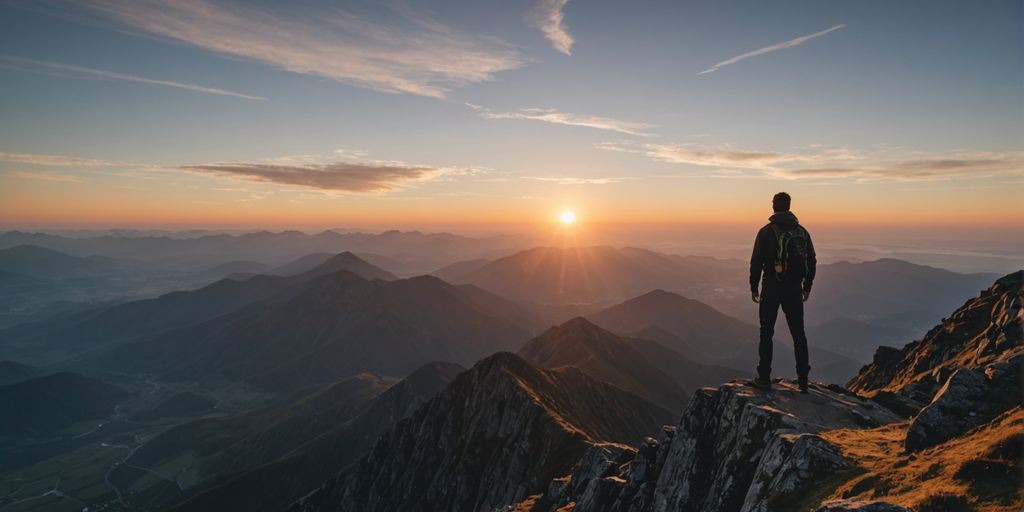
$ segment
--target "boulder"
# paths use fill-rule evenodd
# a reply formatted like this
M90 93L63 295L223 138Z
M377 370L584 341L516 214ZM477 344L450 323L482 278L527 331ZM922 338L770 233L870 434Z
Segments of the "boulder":
M908 430L905 444L906 450L915 451L937 445L965 433L972 428L986 423L1012 407L1021 403L1020 377L1024 354L1017 353L1014 357L988 365L982 369L960 368L953 373L931 401L913 420Z

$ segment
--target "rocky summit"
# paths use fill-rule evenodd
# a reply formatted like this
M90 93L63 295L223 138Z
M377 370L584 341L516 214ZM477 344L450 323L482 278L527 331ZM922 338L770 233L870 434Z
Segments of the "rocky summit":
M901 349L881 348L875 362L865 367L849 386L858 393L836 386L812 385L810 395L800 395L792 383L777 381L770 391L756 390L742 380L698 391L677 424L664 428L657 439L649 438L637 449L592 446L571 473L552 481L546 491L519 504L519 511L634 512L688 511L753 512L816 510L822 512L855 511L881 512L966 510L1003 511L1020 510L1022 445L1024 441L1024 410L1021 406L1021 271L1001 278L921 339Z
M517 355L497 353L453 380L443 392L382 436L368 454L292 507L297 511L357 510L361 511L668 512L886 512L968 510L983 512L1007 512L1021 510L1021 461L1024 449L1024 408L1021 404L1021 272L1001 278L917 341L902 348L882 348L847 388L813 383L804 395L792 381L777 380L765 391L742 379L697 390L677 419L663 408L601 380L622 381L620 373L607 371L618 356L594 360L600 330L577 319L528 344L523 354L567 353L554 369L538 369ZM576 343L543 343L565 330Z
M601 446L593 447L582 460L603 459L600 471L574 472L567 480L554 482L532 507L535 512L562 510L571 504L576 511L612 512L671 511L765 511L779 509L772 505L789 500L800 490L836 472L852 468L854 464L843 456L839 447L828 442L817 434L833 428L868 428L899 421L899 417L884 407L839 389L813 385L810 394L802 395L794 384L779 381L770 392L759 390L741 380L698 391L677 424L663 429L659 439L648 438L640 450L613 453Z

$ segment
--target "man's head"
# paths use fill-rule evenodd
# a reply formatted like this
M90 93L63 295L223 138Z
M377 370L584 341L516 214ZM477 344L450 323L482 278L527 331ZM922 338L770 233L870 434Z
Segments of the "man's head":
M779 192L773 196L772 205L775 213L789 211L791 203L791 198L789 194L785 192Z

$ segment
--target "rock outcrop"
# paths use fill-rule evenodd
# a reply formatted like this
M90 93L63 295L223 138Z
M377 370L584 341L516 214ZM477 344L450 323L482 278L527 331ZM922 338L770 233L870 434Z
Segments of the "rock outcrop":
M610 442L635 443L675 415L631 393L591 378L579 370L570 367L553 370L536 369L514 354L500 353L483 360L457 378L440 394L380 438L368 455L292 507L302 511L355 510L366 512L419 510L488 511L510 506L545 490L554 478L568 474L589 448Z
M787 510L806 488L821 478L853 466L836 447L816 434L825 430L836 428L866 428L898 421L900 417L869 400L814 384L810 395L801 395L793 384L779 382L770 393L755 389L737 380L716 389L706 388L697 392L676 427L664 429L658 441L648 438L639 450L626 452L609 457L604 447L593 447L582 460L608 460L601 471L574 471L565 485L552 485L534 507L534 511L553 511L571 504L576 512L720 511L758 511ZM631 460L621 463L618 459L632 454Z
M1024 271L1018 271L1001 278L977 297L968 301L940 324L929 331L922 339L913 342L900 349L881 347L877 350L873 362L865 367L847 386L850 390L870 396L882 392L898 393L922 404L928 404L951 375L961 368L979 368L1022 350L1022 288L1024 284Z
M905 445L908 450L918 450L936 445L963 434L973 428L988 422L1007 410L1021 403L1021 367L1024 362L1024 353L1017 353L1005 360L1000 360L981 369L961 368L952 374L930 403L913 419L908 430Z
M1024 361L1024 345L1022 341L1022 298L1024 282L1024 270L999 278L991 287L969 301L922 338L898 350L880 346L873 362L847 385L851 389L890 405L900 401L920 407L908 430L905 445L908 450L918 450L942 443L989 421L1022 401L1021 366Z

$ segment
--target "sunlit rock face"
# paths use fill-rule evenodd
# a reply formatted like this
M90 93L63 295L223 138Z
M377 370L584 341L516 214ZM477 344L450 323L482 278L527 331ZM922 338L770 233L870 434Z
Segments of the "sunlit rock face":
M758 511L781 510L779 504L798 497L805 488L823 475L833 474L851 466L838 448L816 434L821 431L838 428L866 428L899 421L898 416L881 406L838 389L813 386L810 395L801 395L793 384L778 382L771 392L760 391L738 381L698 391L675 427L664 429L659 440L649 439L638 450L611 457L604 448L594 447L583 458L591 468L594 460L606 460L603 471L574 471L567 485L554 486L533 509L552 511L573 502L576 511L597 512L698 511ZM618 464L617 457L632 455L628 462Z

